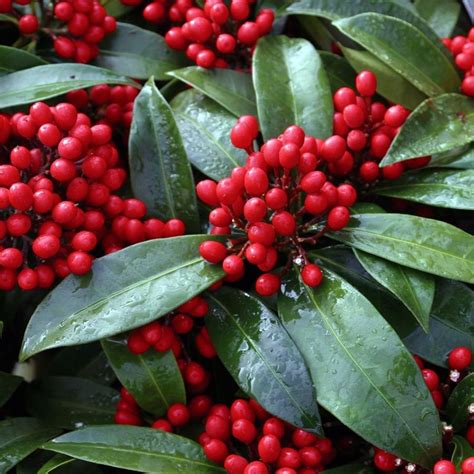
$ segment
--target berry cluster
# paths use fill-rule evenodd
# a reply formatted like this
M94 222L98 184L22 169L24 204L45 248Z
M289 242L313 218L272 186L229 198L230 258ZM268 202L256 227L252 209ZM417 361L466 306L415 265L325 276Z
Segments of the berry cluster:
M89 272L94 257L118 250L127 245L153 238L167 237L184 234L184 224L175 218L166 223L154 218L143 221L147 211L144 203L136 199L124 199L113 193L119 190L125 182L127 175L116 148L112 141L112 128L105 124L94 124L86 114L78 112L75 106L66 102L51 106L38 101L30 107L29 114L0 115L0 290L11 290L16 285L25 290L51 287L56 277L63 278L70 273L81 275Z
M307 136L299 126L289 126L280 137L268 140L258 151L253 152L253 143L258 134L258 123L254 116L245 116L240 118L230 134L234 146L245 149L249 155L245 166L235 168L231 176L216 183L210 180L201 181L196 188L198 197L206 204L213 208L209 215L209 221L212 226L211 234L229 234L233 231L245 235L230 241L228 246L216 241L204 241L199 248L202 257L209 262L215 264L221 263L229 281L236 281L244 275L244 260L256 266L264 273L256 279L256 290L260 295L268 296L278 291L281 276L269 272L275 268L280 254L288 254L285 270L289 268L293 262L302 267L301 274L304 283L312 287L319 285L323 274L317 265L310 263L306 255L305 245L314 245L327 230L339 230L347 225L350 215L348 207L355 203L357 196L356 190L349 184L333 185L323 171L316 170L323 162L332 163L341 157L345 148L340 150L341 141L335 136L329 138L319 145L315 137Z
M471 28L467 36L458 35L452 38L443 38L442 42L451 52L454 57L456 66L464 73L464 78L461 84L461 92L468 96L474 97L474 28Z
M42 2L43 15L41 17L41 25L39 19L34 13L22 14L13 9L12 0L0 0L0 13L12 14L18 17L18 26L21 34L28 36L40 33L52 39L55 51L59 57L73 60L80 63L88 63L98 55L99 51L98 45L106 35L116 31L116 21L114 17L107 14L106 10L101 4L99 0L65 0L55 3L53 10L50 3ZM15 6L23 7L30 4L32 0L15 0Z

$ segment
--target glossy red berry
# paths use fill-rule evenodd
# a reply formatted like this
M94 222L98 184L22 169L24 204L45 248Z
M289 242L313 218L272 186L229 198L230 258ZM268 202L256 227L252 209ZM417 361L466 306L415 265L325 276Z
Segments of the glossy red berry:
M381 450L377 450L375 454L374 459L374 463L376 467L380 470L384 472L390 472L396 469L396 457L389 453ZM437 473L440 474L442 473Z
M277 275L269 273L265 273L258 277L255 284L255 288L258 294L262 296L269 296L276 293L280 286L280 279Z
M273 434L266 434L260 438L257 448L260 459L264 462L269 463L273 463L277 461L280 455L281 447L280 441L278 437Z
M214 241L206 241L201 243L199 247L199 251L202 257L209 262L214 264L219 263L226 257L227 253L227 249L224 244Z
M376 91L377 87L377 81L376 77L374 73L370 71L364 70L359 73L356 77L356 86L357 90L361 96L370 97L374 95Z
M180 427L185 425L189 422L190 416L189 411L185 404L179 403L175 403L168 408L167 413L167 417L169 421L173 426Z
M433 468L433 474L456 474L457 472L455 465L451 462L447 460L441 460L437 462L436 462Z
M323 275L320 269L317 265L313 264L307 264L302 268L301 275L302 279L305 284L311 287L315 287L319 285L322 281Z
M340 230L345 227L348 223L350 218L350 214L348 209L343 206L337 206L330 210L327 220L327 226L332 230Z
M472 359L472 354L471 350L467 347L457 347L451 351L448 358L448 362L450 369L453 369L461 371L466 369L470 366Z
M204 452L206 456L209 460L214 462L218 464L222 464L226 458L228 454L228 449L226 444L222 440L218 439L212 439L204 445Z

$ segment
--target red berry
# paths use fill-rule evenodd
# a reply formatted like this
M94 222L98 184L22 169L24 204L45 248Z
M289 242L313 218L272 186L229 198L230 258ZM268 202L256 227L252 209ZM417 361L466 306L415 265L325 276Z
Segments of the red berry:
M244 457L234 454L230 454L232 455L227 456L224 463L224 468L228 474L243 474L245 468L248 464L248 461Z
M209 460L218 464L222 464L226 458L228 454L228 449L225 443L219 439L212 439L204 445L204 452L206 456Z
M24 183L20 182L12 185L9 190L9 201L11 206L18 210L22 211L26 211L32 206L33 202L33 193L30 187Z
M322 281L323 275L320 269L317 265L313 264L306 264L301 272L301 276L304 283L310 287L314 287L320 285L321 281Z
M436 462L433 468L433 474L456 474L457 472L455 467L453 463L447 460L441 460L437 462Z
M273 463L277 461L279 457L281 449L280 441L278 437L272 434L266 434L261 437L258 443L258 453L262 461L268 463Z
M38 284L38 277L36 271L32 269L28 268L24 268L24 269L20 271L17 277L17 282L19 287L24 290L28 291L37 288Z
M21 251L15 248L4 248L0 253L0 266L4 267L8 269L16 269L22 266L23 262L23 255Z
M257 41L260 35L260 31L257 23L248 21L242 24L239 28L237 32L237 37L240 42L241 43L247 46L253 46Z
M271 188L265 195L265 202L269 208L275 210L279 210L287 206L288 202L288 198L287 194L283 189L279 188Z
M384 472L390 472L396 469L396 457L390 453L380 450L375 453L374 459L374 463L376 467L380 470ZM442 473L437 473L440 474Z
M366 182L372 182L379 178L379 168L378 164L374 161L366 161L360 166L359 170L359 174L362 180Z
M244 271L244 263L242 258L235 255L230 255L224 258L222 263L222 267L226 274L232 276L236 276L241 275Z
M225 54L229 54L233 52L234 51L236 46L236 41L235 39L232 35L224 33L218 36L216 40L216 47L218 51ZM225 5L221 4L219 4L215 6L221 5L225 7Z
M403 106L399 105L394 105L386 110L384 117L384 123L390 127L397 128L401 126L405 121L409 114L409 113Z
M280 453L278 460L278 467L287 467L295 469L299 468L301 464L301 460L298 451L292 448L283 448Z
M262 169L258 168L250 168L245 175L244 183L246 192L251 196L259 196L263 194L268 188L269 184L267 174Z
M171 433L173 432L173 428L171 424L165 419L157 419L151 426L152 428L161 430L166 432Z
M349 207L355 203L357 199L357 192L353 186L349 184L343 184L337 187L338 201L338 205Z
M180 403L175 403L168 408L167 413L167 417L170 422L173 426L180 427L185 425L189 422L190 416L189 410L184 404Z
M474 456L470 456L463 461L461 465L461 469L463 474L474 474Z
M301 181L301 187L305 193L314 193L318 192L326 181L326 176L323 172L319 171L311 171L305 175Z
M258 222L251 225L248 231L248 236L249 240L253 243L260 243L268 247L275 241L275 231L272 225L264 222Z
M348 87L342 87L335 92L333 98L334 103L335 107L338 112L342 112L346 106L356 103L356 95L354 91Z
M467 347L457 347L451 351L448 358L448 362L450 369L453 369L461 371L466 369L470 366L472 358L472 354L471 350Z
M244 470L244 474L268 474L269 472L267 466L263 463L259 461L253 461L246 466Z
M292 214L287 211L278 211L272 218L272 224L277 234L284 236L290 236L294 234L296 230L296 223L295 219Z
M401 162L397 162L390 165L388 165L382 168L382 174L385 179L391 180L395 180L399 178L403 173L404 169L403 165Z
M423 378L429 390L432 391L437 389L439 385L439 378L437 374L432 370L428 369L423 369L422 372Z
M339 206L332 208L328 215L327 222L328 227L332 230L340 230L345 227L348 223L350 218L350 214L348 209L343 206Z
M265 273L260 276L256 281L255 287L258 294L262 296L269 296L276 293L280 286L280 279L277 275L269 273Z
M55 256L59 252L61 244L59 238L54 235L41 235L36 238L33 242L32 247L33 252L39 257L43 259L47 259Z
M257 431L254 424L250 421L244 418L242 418L233 422L232 427L232 433L233 437L245 444L251 444L257 436Z
M374 95L376 91L377 87L377 80L375 74L370 71L364 70L359 73L356 78L356 86L357 90L361 96L370 97Z
M337 135L333 135L325 140L321 148L320 152L323 159L329 162L334 162L341 158L346 150L346 144L345 139Z
M74 251L69 254L67 258L67 264L71 272L72 273L78 275L83 275L89 272L92 266L92 257L88 254L84 252L80 251Z
M38 19L35 15L31 14L26 14L28 15L24 15L19 19L18 24L19 29L22 34L26 34L27 35L35 33L38 29L39 25Z

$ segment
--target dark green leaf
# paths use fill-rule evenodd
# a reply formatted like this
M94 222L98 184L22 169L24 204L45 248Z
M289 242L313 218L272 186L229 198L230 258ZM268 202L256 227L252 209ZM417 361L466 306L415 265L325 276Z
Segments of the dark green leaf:
M116 379L115 374L104 352L100 352L93 358L77 372L77 376L84 378L107 385L111 385Z
M341 46L344 55L349 62L357 72L364 70L369 70L375 73L377 78L377 92L392 102L402 105L411 110L416 108L427 97L396 71L381 61L378 57L367 51L358 50L347 48Z
M366 202L357 202L350 208L352 213L360 214L373 213L382 213L386 211L380 206L374 203Z
M16 25L18 25L18 21L14 16L6 14L0 14L0 21L3 22L10 22Z
M149 213L165 219L178 218L184 221L188 232L199 232L199 221L192 173L179 131L171 109L155 85L152 77L142 89L135 101L129 143L129 159L131 184L135 196L145 202Z
M461 8L459 3L455 1L445 0L416 0L415 3L416 9L422 18L424 18L437 34L441 38L446 37L450 37L457 22Z
M430 317L430 330L428 335L418 328L404 340L405 345L413 352L432 363L446 368L448 354L453 348L461 346L474 347L474 323L472 315L474 314L474 292L466 286L456 281L439 279L437 282L435 296Z
M140 407L158 417L163 415L172 403L186 403L186 397L184 383L175 358L172 351L161 353L152 349L140 355L133 354L128 348L126 340L122 336L103 340L102 345L119 380L135 398Z
M44 443L59 433L59 430L53 428L34 418L13 418L0 422L0 472L5 473L15 466L19 462L26 457Z
M375 188L376 193L382 195L421 203L433 206L455 209L474 210L474 170L442 170L423 169L413 172L404 174L401 178L395 181L385 181Z
M204 263L198 252L199 244L213 237L203 235L154 240L135 245L96 260L90 273L84 277L69 276L58 285L40 304L33 315L26 330L22 347L21 355L22 361L45 349L94 341L141 326L162 316L204 290L224 276L222 268Z
M467 457L474 456L474 449L463 436L454 436L452 443L455 445L451 460L455 465L457 472L461 472L461 464Z
M113 16L117 19L125 15L133 10L133 7L125 5L119 0L104 0L100 3L107 9L107 14Z
M279 313L285 326L305 358L318 391L318 402L344 424L369 442L412 462L428 467L441 455L441 436L438 413L418 368L413 359L396 334L366 298L344 280L325 269L323 283L316 289L311 289L300 281L299 271L293 270L283 284L282 293L279 299ZM384 429L379 428L383 419Z
M221 360L244 392L258 401L265 409L292 424L313 432L322 434L321 423L318 412L314 387L302 356L276 316L257 299L241 291L224 287L219 292L208 295L210 303L210 311L206 321L211 338Z
M259 123L264 139L268 140L273 137L277 137L289 126L294 124L302 127L307 134L321 138L325 138L332 134L332 118L333 112L332 97L328 79L321 61L316 50L307 40L299 39L292 39L282 35L264 37L259 42L253 58L252 71L257 100Z
M35 55L23 50L16 48L3 45L0 45L0 73L7 73L21 70L47 64L47 62Z
M474 237L451 225L440 221L403 214L392 214L388 217L383 214L361 214L353 215L348 225L341 231L327 233L328 236L356 248L408 267L448 278L474 283Z
M131 24L123 23L118 23L116 32L107 36L100 44L100 54L95 61L95 65L138 79L147 79L152 75L158 80L168 80L167 72L188 65L185 55L168 47L163 37L151 31L143 29Z
M58 454L54 456L38 470L37 474L48 474L52 472L58 474L62 472L71 474L83 472L87 471L88 474L90 473L90 468L95 469L95 467L89 463L85 463L63 455ZM82 469L82 471L78 471L78 469Z
M63 435L46 444L45 449L68 455L72 457L100 464L136 471L152 473L178 472L200 474L225 473L224 469L208 461L198 444L188 439L156 429L128 426L110 425L112 426L90 427Z
M175 77L203 93L218 103L234 115L238 117L242 115L257 115L255 99L255 95L250 74L227 69L206 69L195 67L189 67L182 69L173 71L168 73L169 76Z
M5 372L0 372L0 407L2 407L9 399L21 383L23 380L22 378Z
M192 164L204 174L217 181L229 176L235 167L244 165L247 154L242 150L234 148L230 140L230 131L236 122L236 118L218 104L195 90L191 89L179 94L171 103L187 154Z
M448 419L449 421L456 431L460 431L465 429L470 418L469 407L474 402L474 373L472 373L464 378L455 388L451 394L446 408Z
M324 470L325 474L373 474L375 471L373 467L369 465L359 464L349 464L343 465L338 467Z
M323 51L318 52L322 61L333 92L342 87L354 87L355 81L355 75L354 71L345 58L338 55Z
M383 258L372 255L359 250L354 250L356 256L364 268L372 277L396 296L411 312L425 331L428 332L429 328L429 316L434 297L435 287L435 280L431 275L391 262Z
M119 398L118 392L112 388L78 377L64 377L58 376L45 378L33 383L27 390L26 403L28 411L33 415L46 421L55 426L68 429L78 428L84 425L112 423L115 412L115 406Z
M445 94L433 99L428 99L424 102L411 114L394 140L389 150L381 163L382 166L416 157L424 156L451 150L474 141L474 105L472 99L459 94Z
M443 167L459 169L474 169L474 148L471 144L463 147L454 149L447 152L433 155L430 162L428 166L431 167Z
M333 44L337 41L332 34L328 29L324 23L318 18L314 16L302 15L297 17L298 21L301 25L303 29L309 36L313 43L317 44L319 48L328 51L332 51Z
M362 45L370 52L401 75L422 92L429 96L435 96L447 92L453 92L457 90L460 83L459 76L452 63L422 32L406 22L392 17L375 13L365 13L350 18L338 20L332 24L352 39Z
M0 108L10 107L43 100L64 94L72 90L90 87L94 85L106 83L131 85L139 88L139 84L124 76L119 75L111 71L93 66L82 64L65 63L39 66L12 73L2 77L0 84Z

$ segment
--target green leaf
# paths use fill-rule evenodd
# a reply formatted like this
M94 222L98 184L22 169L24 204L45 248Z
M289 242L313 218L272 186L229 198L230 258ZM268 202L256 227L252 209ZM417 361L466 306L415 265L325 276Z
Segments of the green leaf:
M348 464L329 469L326 469L323 471L327 474L372 474L376 471L372 466L363 464Z
M103 340L102 345L113 368L119 380L135 398L140 407L158 417L163 415L172 403L186 403L186 397L184 383L175 358L172 351L161 353L152 349L142 354L138 355L131 353L127 346L127 341L122 336Z
M197 474L204 474L225 473L224 469L208 461L201 448L198 444L186 438L155 429L129 426L110 425L112 426L91 427L68 433L57 438L46 444L43 448L79 459L118 468L151 473L182 472Z
M377 57L368 51L356 50L340 46L343 52L345 57L356 71L369 70L375 73L377 78L377 92L390 101L402 105L411 110L415 109L427 97L396 71L384 63Z
M268 411L294 425L309 431L323 434L316 401L315 391L309 373L302 356L276 316L261 302L247 293L224 287L216 293L209 294L210 310L206 322L211 338L221 360L243 391L256 400Z
M0 109L44 100L64 94L70 91L103 83L131 85L139 88L139 84L126 77L105 69L83 64L64 63L39 66L12 73L2 77L0 84Z
M94 63L98 66L109 69L117 73L139 79L147 79L152 75L158 80L166 80L170 78L165 74L171 70L183 67L189 63L183 54L168 47L163 37L151 31L143 29L131 24L123 23L118 23L116 32L107 36L100 44L100 53Z
M428 166L431 167L443 167L459 169L474 169L474 146L469 145L463 147L454 149L447 152L442 153L433 155Z
M164 315L210 286L225 275L221 267L208 264L199 256L198 247L203 241L212 239L212 236L202 235L153 240L134 245L96 260L90 273L82 277L70 276L63 280L38 306L26 329L20 357L24 360L36 353L50 348L91 342L141 326Z
M474 170L444 170L422 169L415 172L406 173L400 178L395 181L385 181L378 185L374 190L376 194L408 200L434 206L455 209L474 210Z
M0 73L8 73L47 64L46 61L39 57L26 51L16 48L3 45L0 45Z
M265 140L278 136L289 126L294 124L303 128L308 135L324 138L332 134L332 120L333 112L332 97L328 79L321 61L316 50L306 39L292 39L282 35L264 37L259 41L253 57L252 71L257 100L259 122L262 133Z
M69 457L58 454L54 456L37 471L37 474L48 474L52 472L58 473L62 472L68 472L72 474L74 472L79 472L75 470L76 465L85 472L86 468L88 473L90 472L90 468L95 469L91 464L81 462ZM67 469L67 471L64 471L63 468Z
M450 396L446 409L449 422L454 427L455 431L460 431L465 429L468 423L470 417L469 410L469 406L473 403L474 397L474 373L472 373L465 377L454 389Z
M472 99L459 94L445 94L433 99L428 99L417 107L408 118L393 142L389 150L380 164L383 166L416 157L424 156L447 151L468 144L474 140L474 105Z
M115 412L115 406L119 398L118 392L112 388L78 377L69 377L57 376L45 378L33 383L27 390L26 399L26 405L29 412L33 415L55 426L68 429L78 428L84 425L112 423Z
M0 408L6 403L16 390L23 380L22 378L11 374L0 371Z
M366 298L344 280L325 269L323 283L315 290L303 284L298 270L293 270L284 282L279 300L279 313L286 328L305 358L318 391L318 403L367 441L409 461L428 467L441 455L441 437L439 416L419 370L413 359L396 334ZM383 419L384 430L379 428Z
M466 346L474 348L474 322L472 316L474 312L474 292L465 285L451 280L437 279L435 296L430 317L430 330L428 334L424 333L419 327L403 340L410 351L419 355L433 364L443 367L447 367L447 358L450 351L455 347Z
M359 250L355 250L355 254L358 259L367 272L377 281L391 292L410 310L424 330L428 333L429 327L429 316L434 297L435 287L435 280L431 275L391 262L383 258L372 255Z
M186 151L191 163L205 175L217 181L229 176L235 167L244 165L247 155L244 151L233 147L230 138L230 132L236 121L235 117L217 103L193 89L179 93L171 103Z
M301 25L303 29L308 35L312 42L317 44L319 48L327 51L331 51L333 44L337 41L324 23L318 18L314 16L304 15L300 15L302 16L297 16L297 20Z
M474 449L463 436L454 436L452 443L455 445L451 460L455 465L457 472L461 472L461 464L467 457L474 456Z
M142 89L135 101L129 143L129 159L131 184L135 196L145 202L149 213L165 219L178 218L184 221L188 232L199 232L199 221L192 173L179 131L171 109L155 85L152 77Z
M0 21L3 22L10 22L16 25L18 25L18 21L14 16L6 14L0 14Z
M6 420L0 422L0 472L5 473L39 447L45 442L58 434L59 430L53 428L34 418L19 417Z
M338 55L323 51L319 51L320 57L329 80L332 92L333 92L342 87L354 87L356 74L346 59Z
M416 0L415 3L416 9L422 18L423 18L427 21L440 38L452 36L453 31L459 16L461 7L459 3L455 1L445 0Z
M429 96L435 96L447 92L453 92L457 90L460 84L459 76L452 63L422 32L406 22L389 16L372 13L367 13L333 22L334 26L352 39L360 44L386 64L400 74L423 93Z
M169 72L168 75L176 78L198 90L218 103L234 115L238 117L242 115L257 115L255 99L255 95L250 74L227 69L205 69L197 67L189 67Z
M474 283L474 237L451 225L440 221L403 214L357 214L352 216L348 225L341 231L327 233L329 237L369 253L408 267L448 278Z

